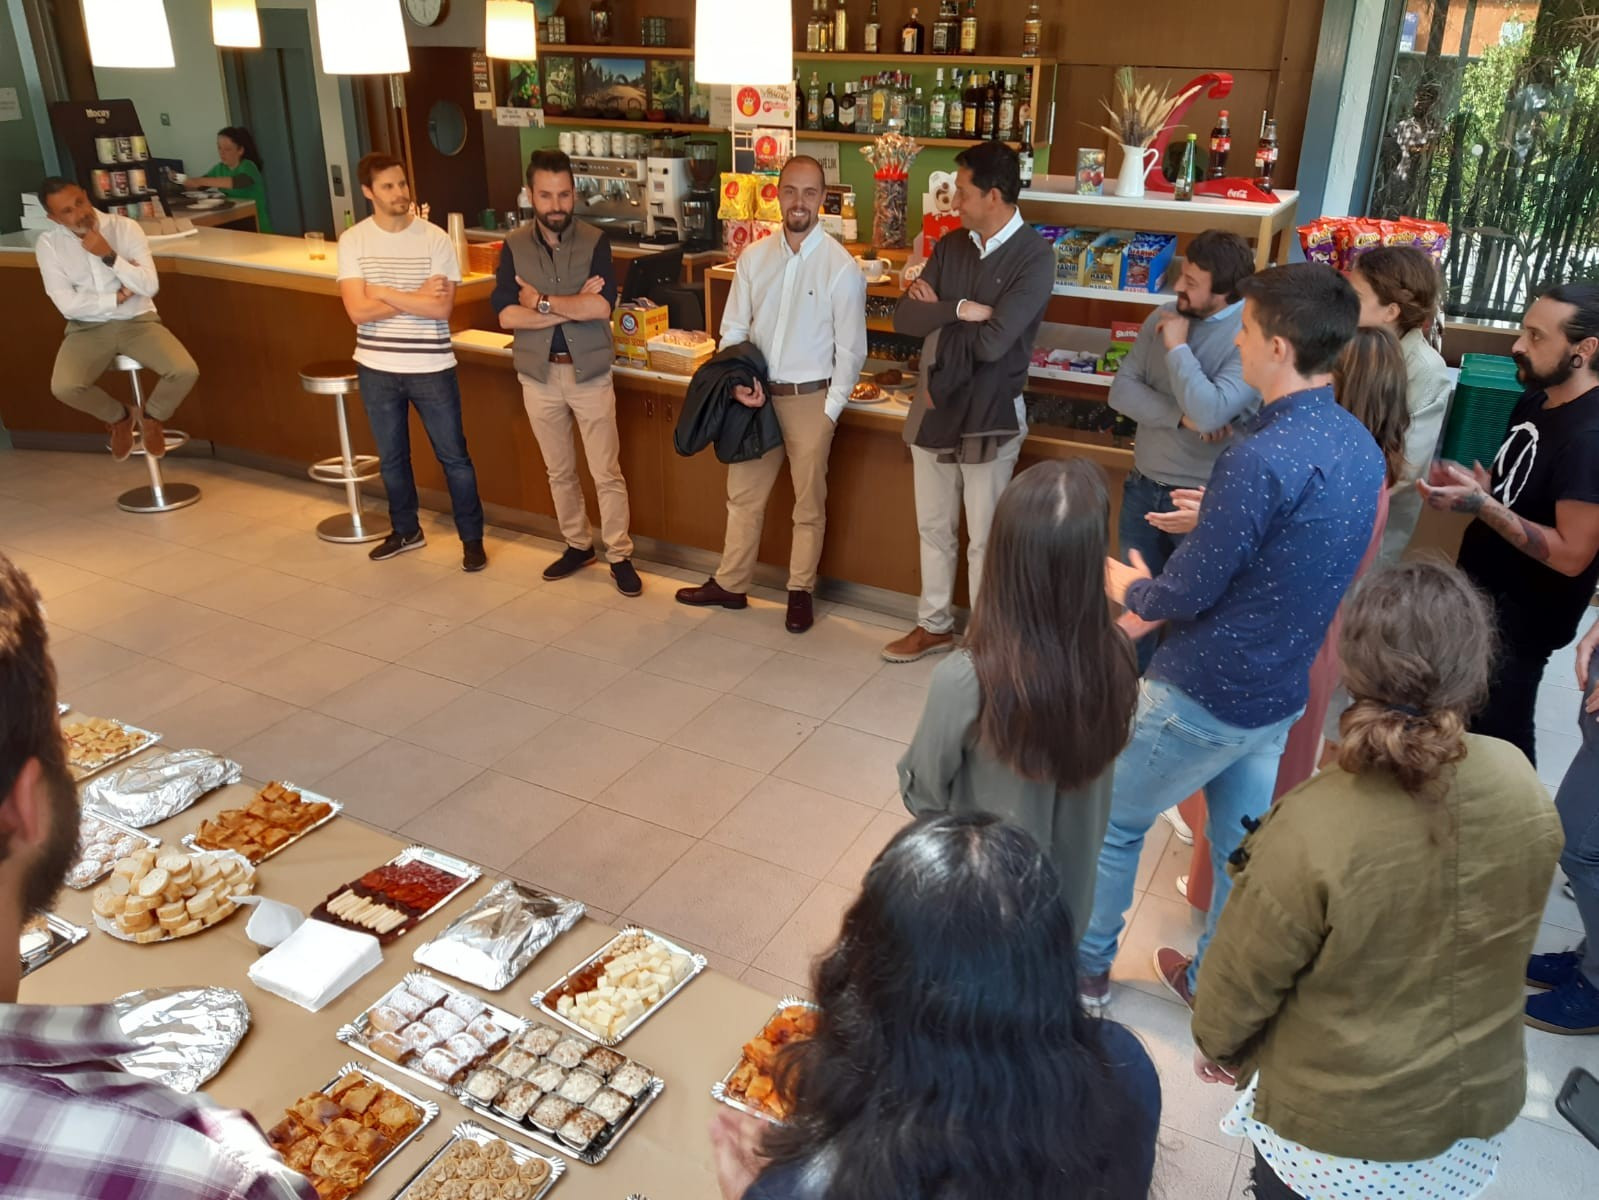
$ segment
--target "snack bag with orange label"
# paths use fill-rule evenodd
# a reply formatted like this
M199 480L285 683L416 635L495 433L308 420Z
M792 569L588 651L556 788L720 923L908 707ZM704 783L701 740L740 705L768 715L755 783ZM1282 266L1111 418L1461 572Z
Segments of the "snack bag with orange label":
M758 241L782 231L783 226L781 221L770 221L758 219L752 222L752 229L751 242Z
M1303 253L1307 262L1336 267L1338 254L1335 238L1335 231L1338 223L1336 219L1319 218L1298 228L1298 235Z
M718 214L721 220L749 220L755 216L756 194L756 181L754 176L740 173L724 172L722 176L721 197Z
M756 191L756 199L754 217L757 221L781 221L782 215L777 174L758 173L754 176Z
M723 227L723 249L735 259L753 241L753 220L745 219L724 219L722 223Z

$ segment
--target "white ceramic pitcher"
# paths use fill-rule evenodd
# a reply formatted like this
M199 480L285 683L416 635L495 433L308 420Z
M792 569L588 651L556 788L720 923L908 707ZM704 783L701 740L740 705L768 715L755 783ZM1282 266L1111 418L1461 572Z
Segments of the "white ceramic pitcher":
M1160 158L1160 152L1154 147L1140 147L1122 143L1123 162L1115 187L1115 195L1128 198L1137 198L1145 195L1145 180L1148 170Z

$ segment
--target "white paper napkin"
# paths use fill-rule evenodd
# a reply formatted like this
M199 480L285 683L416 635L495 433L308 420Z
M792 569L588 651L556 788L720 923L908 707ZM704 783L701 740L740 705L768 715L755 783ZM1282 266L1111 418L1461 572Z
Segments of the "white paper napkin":
M381 946L375 937L311 919L304 922L274 949L257 960L248 971L250 979L262 988L316 1013L382 962Z

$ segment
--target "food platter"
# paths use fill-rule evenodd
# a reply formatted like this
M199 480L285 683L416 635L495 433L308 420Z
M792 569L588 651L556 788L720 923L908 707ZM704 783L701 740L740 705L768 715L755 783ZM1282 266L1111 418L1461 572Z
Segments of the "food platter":
M540 1012L584 1037L606 1046L615 1046L652 1016L707 966L707 959L658 934L632 925L623 928L608 942L545 989L532 997L532 1003ZM585 1024L570 1011L562 1011L567 999L575 999L597 987L612 959L636 952L645 945L659 946L681 970L668 987L662 987L658 998L646 1000L642 1008L606 1032Z
M301 788L291 782L271 783L260 789L244 809L223 811L204 822L198 832L187 835L183 840L183 845L199 850L234 850L256 865L266 861L330 822L343 812L345 806L341 802ZM326 807L326 812L309 823L292 829L266 822L260 823L285 831L289 836L269 846L261 845L258 852L221 844L226 839L215 836L214 829L233 813L251 814L263 800L270 802ZM298 797L298 801L288 802L269 794L275 786L284 794L292 794Z
M67 743L68 766L75 781L81 781L137 754L160 741L162 735L110 718L86 718L61 728ZM127 746L105 757L77 761L74 754L73 731L82 729L96 723L105 731L134 735Z
M792 1017L795 1009L813 1013L820 1011L814 1003L789 995L779 1001L771 1016L752 1040L746 1043L740 1057L721 1080L712 1085L711 1092L714 1099L740 1111L775 1124L782 1124L783 1117L774 1112L771 1106L761 1103L747 1094L746 1066L770 1084L769 1062L759 1062L750 1050L763 1041L769 1043L762 1049L768 1053L781 1048L770 1040L774 1027L786 1017Z
M461 1177L451 1172L452 1162L466 1143L478 1148L482 1158L507 1160L514 1164L523 1183L531 1187L524 1200L542 1200L566 1171L567 1165L561 1157L541 1154L504 1138L471 1120L456 1126L449 1141L432 1156L395 1195L394 1200L420 1200L433 1193L422 1184L440 1185ZM532 1185L531 1180L541 1170L544 1174L544 1182ZM486 1176L492 1180L496 1177L491 1173ZM542 1168L533 1165L536 1159Z
M88 936L88 930L52 913L47 913L36 919L39 923L37 931L24 929L19 950L21 965L21 976L25 977L56 958Z
M78 858L65 877L66 885L77 890L84 890L94 885L111 873L116 862L140 848L154 848L160 845L160 838L143 833L112 818L92 807L85 807L81 812Z
M353 930L374 935L385 946L418 925L481 877L481 868L462 859L419 845L410 846L377 868L334 890L311 914L315 918ZM427 905L409 905L395 893L415 886L424 889Z

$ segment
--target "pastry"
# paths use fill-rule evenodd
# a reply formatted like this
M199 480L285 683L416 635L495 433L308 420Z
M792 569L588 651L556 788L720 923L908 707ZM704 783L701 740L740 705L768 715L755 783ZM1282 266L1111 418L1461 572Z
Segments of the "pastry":
M583 1060L590 1048L588 1044L574 1037L565 1037L548 1052L547 1057L550 1062L560 1067L569 1069L577 1067Z
M132 729L115 720L93 717L62 727L62 734L65 741L68 765L75 779L82 779L114 761L152 743L152 735Z
M607 1078L628 1061L623 1055L607 1047L595 1047L585 1058L582 1065L592 1071L603 1079Z
M529 1083L524 1082L511 1084L494 1102L495 1108L507 1117L519 1121L526 1117L530 1110L542 1100L543 1092Z
M206 849L233 850L258 863L333 814L333 808L324 801L305 801L300 793L278 782L271 782L260 790L246 808L224 810L204 821L195 837L195 844Z
M883 392L875 383L863 381L855 385L851 390L850 399L858 401L881 399Z
M630 1111L633 1102L628 1097L608 1088L598 1092L587 1101L586 1107L604 1119L607 1123L616 1124Z
M509 1038L509 1032L485 1014L471 1021L467 1026L466 1033L473 1037L487 1049L492 1050L497 1048Z
M562 1141L577 1150L585 1150L594 1139L606 1129L608 1123L598 1115L588 1110L577 1110L571 1114L559 1129L558 1134Z
M530 1118L534 1124L550 1133L557 1133L572 1113L577 1109L577 1105L558 1096L545 1095L531 1111Z
M636 1099L648 1089L653 1081L652 1073L640 1064L630 1061L614 1073L609 1082L611 1088L630 1098Z
M484 1104L492 1103L496 1099L509 1083L509 1078L502 1072L490 1067L475 1070L463 1086L468 1095Z
M518 1037L518 1045L534 1055L541 1057L547 1054L563 1037L557 1030L549 1026L534 1024Z
M585 1103L598 1092L603 1085L601 1080L590 1072L582 1070L575 1070L564 1080L559 1092L560 1096L577 1104Z
M416 1105L362 1074L352 1071L325 1092L310 1093L286 1110L285 1118L267 1132L267 1140L291 1168L306 1176L321 1197L347 1197L364 1183L368 1176L397 1143L419 1128L425 1116Z
M554 1062L544 1062L536 1066L525 1078L543 1092L554 1092L559 1090L566 1077L566 1071Z

